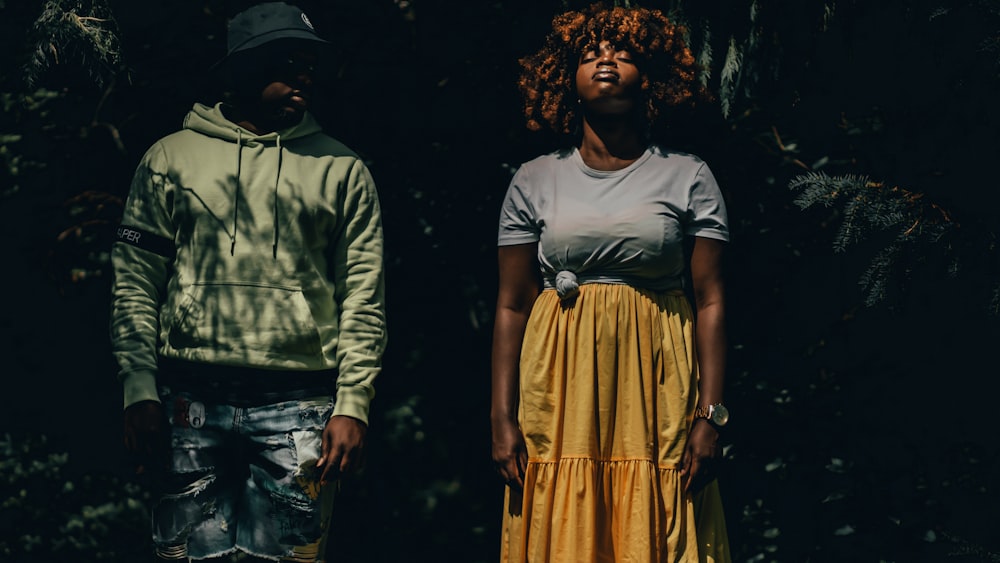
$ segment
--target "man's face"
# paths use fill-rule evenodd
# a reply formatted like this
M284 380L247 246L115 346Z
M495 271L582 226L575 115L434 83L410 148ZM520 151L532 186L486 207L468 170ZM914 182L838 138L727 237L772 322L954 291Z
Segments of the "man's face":
M315 69L318 59L318 53L308 45L294 44L264 46L246 54L239 62L233 73L235 87L242 107L265 122L257 125L278 129L297 124L309 106L313 92Z
M261 71L264 85L260 93L260 104L265 114L285 123L297 123L308 108L311 97L316 60L315 53L303 50L279 52L262 62Z

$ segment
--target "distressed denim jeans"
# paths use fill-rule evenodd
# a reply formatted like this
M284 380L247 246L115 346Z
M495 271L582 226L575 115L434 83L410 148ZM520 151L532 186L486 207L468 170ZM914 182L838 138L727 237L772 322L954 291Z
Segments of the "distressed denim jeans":
M172 467L161 483L163 488L152 511L153 538L158 556L164 559L200 559L228 554L238 550L264 559L301 562L322 561L332 509L335 483L321 488L315 465L320 456L322 431L333 409L333 399L327 396L248 407L214 403L192 393L162 388L159 393L171 423Z

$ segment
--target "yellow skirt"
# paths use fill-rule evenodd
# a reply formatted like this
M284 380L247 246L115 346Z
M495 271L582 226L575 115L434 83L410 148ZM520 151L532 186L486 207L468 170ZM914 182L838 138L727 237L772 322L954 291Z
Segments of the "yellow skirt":
M625 285L583 284L575 301L563 305L554 290L544 290L534 305L521 349L519 423L526 439L529 459L523 492L507 487L502 532L501 561L540 563L731 561L718 485L713 481L696 495L685 494L678 470L698 398L698 379L691 308L682 292L654 293Z

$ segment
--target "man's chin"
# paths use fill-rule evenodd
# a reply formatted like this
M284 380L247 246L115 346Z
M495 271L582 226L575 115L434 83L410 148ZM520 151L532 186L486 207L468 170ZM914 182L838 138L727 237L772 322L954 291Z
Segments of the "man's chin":
M302 119L305 113L305 108L287 108L282 108L274 114L274 118L275 122L280 124L284 127L292 126L299 123Z

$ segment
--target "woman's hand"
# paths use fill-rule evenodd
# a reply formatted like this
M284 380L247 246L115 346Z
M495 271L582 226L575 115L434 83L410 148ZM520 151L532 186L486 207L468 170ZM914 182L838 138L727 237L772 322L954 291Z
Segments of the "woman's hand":
M699 377L699 399L702 405L721 403L723 398L724 376L726 367L725 296L722 261L724 244L718 240L700 237L694 237L690 261L691 276L696 308L696 336ZM716 469L721 453L717 443L719 435L717 430L705 418L698 418L693 423L681 462L681 470L685 491L694 493L715 478Z
M515 421L510 419L503 419L498 421L494 421L492 425L492 455L495 466L498 472L508 485L523 489L525 471L527 464L527 452L523 435Z
M705 419L699 418L694 421L681 462L681 476L683 480L685 492L695 493L716 477L716 466L722 456L718 444L719 432Z
M491 392L492 456L497 471L509 485L523 488L527 457L525 440L516 420L519 406L519 358L525 331L533 304L542 289L537 260L537 243L503 246L498 249L499 284L493 340L491 367Z

